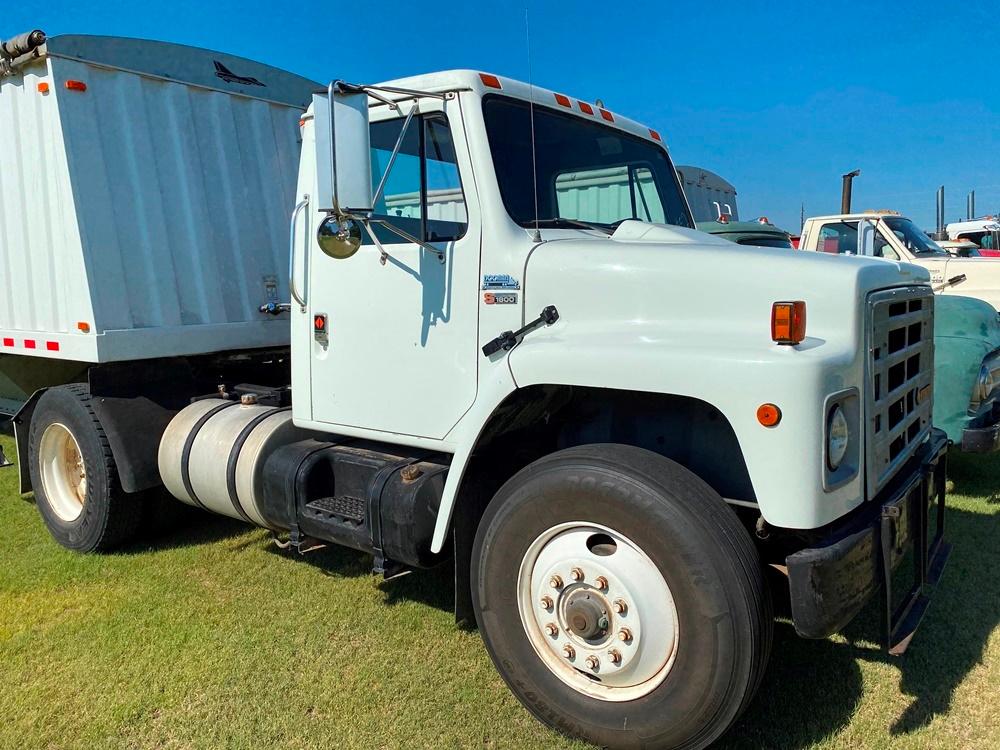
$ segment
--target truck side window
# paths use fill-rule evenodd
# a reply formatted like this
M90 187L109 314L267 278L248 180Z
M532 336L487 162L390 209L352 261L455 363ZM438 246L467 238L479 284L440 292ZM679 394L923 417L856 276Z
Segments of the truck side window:
M894 260L899 260L899 256L892 246L882 233L881 229L876 231L874 241L874 256Z
M838 222L822 226L819 232L817 251L836 254L857 254L858 231L857 222Z
M388 176L383 194L375 207L375 215L386 219L404 231L427 242L452 241L464 236L467 226L467 212L450 130L446 118L441 114L415 116L412 120ZM370 127L373 192L382 180L403 125L403 118L372 123ZM384 227L373 225L373 230L383 244L404 244L405 240ZM370 244L370 239L365 236L365 244Z

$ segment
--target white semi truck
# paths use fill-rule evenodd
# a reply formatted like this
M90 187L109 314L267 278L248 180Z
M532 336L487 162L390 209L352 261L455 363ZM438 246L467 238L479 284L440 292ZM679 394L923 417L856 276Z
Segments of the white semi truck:
M666 147L656 131L588 102L491 74L455 70L370 86L312 84L245 60L175 45L91 37L46 38L39 31L6 43L0 90L0 268L6 300L0 305L1 371L10 384L21 479L57 542L88 552L121 544L134 529L144 492L162 485L186 503L271 529L282 545L303 552L319 540L369 551L380 575L446 563L455 565L457 617L475 617L492 659L514 693L541 721L607 747L706 747L720 737L749 704L767 665L772 629L770 567L784 576L794 626L803 637L822 638L841 628L870 600L878 601L884 644L896 654L908 645L950 548L943 539L945 440L931 424L933 298L926 271L914 266L733 245L697 232ZM912 551L913 586L893 588L894 568Z

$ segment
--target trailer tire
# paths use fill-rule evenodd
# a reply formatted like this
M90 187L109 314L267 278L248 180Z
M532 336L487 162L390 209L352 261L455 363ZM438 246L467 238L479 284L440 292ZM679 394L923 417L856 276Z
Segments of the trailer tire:
M743 712L758 689L769 655L774 620L762 568L751 536L719 495L689 470L655 453L631 446L607 444L570 448L537 460L510 479L491 501L478 529L472 557L473 606L491 660L516 696L539 720L562 732L607 748L705 748L717 740Z
M89 387L85 384L69 384L48 389L40 398L32 415L29 430L29 463L36 504L47 527L55 540L68 549L84 552L108 550L120 545L134 535L142 515L142 504L122 490L115 461L106 435L94 411Z

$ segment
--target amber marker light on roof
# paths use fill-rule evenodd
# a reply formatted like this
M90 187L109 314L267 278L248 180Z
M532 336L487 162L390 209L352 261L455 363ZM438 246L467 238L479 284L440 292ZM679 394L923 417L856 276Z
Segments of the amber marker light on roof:
M481 73L480 77L483 84L488 87L500 90L502 90L502 85L499 78L496 75Z
M806 333L806 302L801 301L793 301L775 302L772 307L771 326L771 336L773 341L780 344L798 344L804 340Z

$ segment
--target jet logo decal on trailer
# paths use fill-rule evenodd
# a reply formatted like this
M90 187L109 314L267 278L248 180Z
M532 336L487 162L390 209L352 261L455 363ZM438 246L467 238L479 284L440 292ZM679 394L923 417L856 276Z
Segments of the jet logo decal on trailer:
M484 274L482 289L485 290L499 289L506 290L516 290L520 289L519 281L508 274Z
M267 85L253 77L245 77L237 75L227 68L225 65L218 61L213 61L216 71L215 75L227 83L235 83L245 85L251 85L265 87Z

